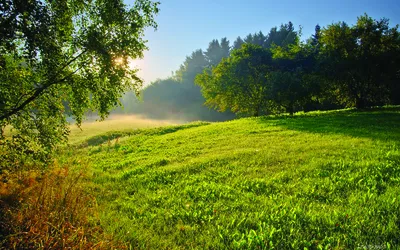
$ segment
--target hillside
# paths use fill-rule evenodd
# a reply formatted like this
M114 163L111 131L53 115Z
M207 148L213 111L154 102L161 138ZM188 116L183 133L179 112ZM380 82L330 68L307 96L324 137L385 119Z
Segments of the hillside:
M92 177L87 179L87 190L95 195L99 207L102 227L108 232L140 249L185 249L189 248L242 249L349 249L375 247L382 249L400 246L400 110L396 108L375 111L357 112L350 110L299 115L292 117L271 117L249 118L219 123L196 123L161 128L113 132L91 138L65 150L59 161L90 166Z

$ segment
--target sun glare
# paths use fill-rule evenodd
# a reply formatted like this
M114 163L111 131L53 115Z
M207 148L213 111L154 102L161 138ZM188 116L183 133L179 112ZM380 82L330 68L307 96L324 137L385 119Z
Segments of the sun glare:
M141 68L141 64L143 60L137 59L133 59L129 58L128 61L128 65L130 69L139 69Z
M113 61L116 66L120 66L123 65L124 61L125 60L121 57L116 57L118 58L114 58Z
M128 58L127 62L128 68L132 70L137 69L141 69L143 63L143 59L136 59ZM114 58L113 63L118 66L122 66L124 63L124 58L120 57L116 57L118 58Z

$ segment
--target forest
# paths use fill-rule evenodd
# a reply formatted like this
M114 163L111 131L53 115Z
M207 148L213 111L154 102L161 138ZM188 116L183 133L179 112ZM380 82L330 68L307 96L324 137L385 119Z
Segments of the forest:
M254 116L317 110L326 110L349 107L355 107L361 109L375 106L400 104L400 70L398 66L400 61L400 39L398 26L390 27L389 20L384 18L376 20L366 14L358 17L356 25L349 25L344 22L333 23L325 27L315 26L315 32L310 38L302 40L301 25L297 30L292 22L271 28L266 35L262 32L248 34L245 38L238 37L232 44L225 38L212 40L205 51L201 49L195 50L169 78L157 80L143 90L139 99L132 93L126 94L122 100L124 109L118 109L116 113L137 113L156 118L174 117L190 120L208 120L213 121L230 119L236 116Z

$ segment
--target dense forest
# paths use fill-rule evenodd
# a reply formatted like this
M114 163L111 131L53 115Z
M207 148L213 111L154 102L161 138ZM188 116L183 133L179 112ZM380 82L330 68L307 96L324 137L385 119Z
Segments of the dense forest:
M277 113L318 110L348 107L364 108L374 106L400 103L400 87L399 83L400 73L400 39L398 26L390 27L388 19L375 20L366 14L359 17L355 25L349 25L344 22L337 22L324 27L316 25L314 34L309 38L304 40L301 36L301 28L297 30L292 22L271 28L267 34L260 32L248 35L244 38L238 37L232 44L225 38L212 40L205 51L199 49L194 51L171 77L154 82L143 90L139 99L132 93L127 93L122 100L125 109L116 109L116 112L145 114L154 118L180 118L190 120L224 120L232 118L236 115L245 116L254 116Z

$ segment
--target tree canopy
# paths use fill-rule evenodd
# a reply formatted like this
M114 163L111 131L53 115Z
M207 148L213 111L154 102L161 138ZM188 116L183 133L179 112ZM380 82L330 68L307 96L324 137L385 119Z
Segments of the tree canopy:
M389 29L389 20L384 18L380 20L375 20L365 14L357 19L357 23L353 26L348 26L345 22L334 23L321 30L321 34L319 41L321 48L320 59L324 65L323 74L329 81L332 92L336 92L338 101L348 106L354 106L358 108L364 108L368 106L375 105L390 104L393 100L393 94L396 88L398 90L399 79L398 74L400 62L400 34L398 30L398 25Z
M397 26L390 28L387 19L375 20L365 15L360 17L355 25L351 26L341 22L322 27L317 24L314 33L306 40L301 37L301 27L297 30L292 22L271 28L268 33L258 32L249 34L243 38L237 37L232 44L226 38L214 39L203 49L196 50L186 58L179 69L168 78L159 80L143 90L143 102L136 105L134 113L149 114L153 117L195 120L221 120L233 118L231 111L241 115L257 115L286 112L292 114L297 111L323 110L347 107L365 107L386 104L400 104L399 63L399 38ZM267 65L253 65L253 70L264 70L263 103L257 112L255 103L262 103L253 99L247 92L255 83L251 76L255 72L249 71L245 73L239 71L240 61L252 63L259 57L258 53L268 53L272 56ZM235 51L243 48L250 54L240 56ZM219 114L207 108L212 108L224 112Z
M118 104L120 96L127 90L138 90L143 82L136 74L137 70L129 68L129 60L142 57L146 46L143 37L145 27L157 27L153 16L158 13L158 3L147 0L136 0L132 6L125 5L122 0L60 0L56 1L44 0L1 0L0 5L1 16L0 21L0 130L1 165L17 165L22 161L38 160L45 161L57 144L66 140L68 129L64 112L66 106L79 125L86 111L97 111L101 118L105 118L111 108ZM11 136L4 135L6 127L12 128Z
M216 66L210 70L206 69L203 74L197 76L196 83L201 87L203 95L206 99L205 104L221 111L230 110L235 113L243 115L252 115L256 116L280 110L289 110L292 114L295 104L299 103L304 94L304 81L302 80L305 69L303 63L306 54L300 44L298 32L294 30L293 24L290 22L287 24L282 24L279 29L275 27L271 29L268 35L265 35L261 32L250 34L243 40L239 37L235 40L233 50L228 58L224 59Z
M257 116L263 113L267 109L268 95L268 87L267 85L271 62L272 57L270 52L260 46L251 44L244 44L240 49L234 50L229 58L224 59L215 67L210 71L206 71L202 74L197 76L196 83L201 86L203 95L206 99L206 104L212 107L217 108L222 111L230 110L236 113L248 113Z
M399 104L400 76L400 34L397 26L390 28L388 19L374 20L366 14L358 18L356 25L350 26L343 22L335 23L323 28L316 24L314 35L306 41L300 41L301 30L295 31L292 23L282 24L279 29L274 26L266 36L261 32L249 35L242 40L239 36L234 43L234 49L228 58L223 60L211 70L207 69L196 78L196 82L200 87L208 106L221 110L231 110L235 113L249 115L259 115L265 113L274 113L287 112L292 114L296 111L320 108L341 107L349 107L364 108L376 105ZM261 60L269 54L271 59Z

